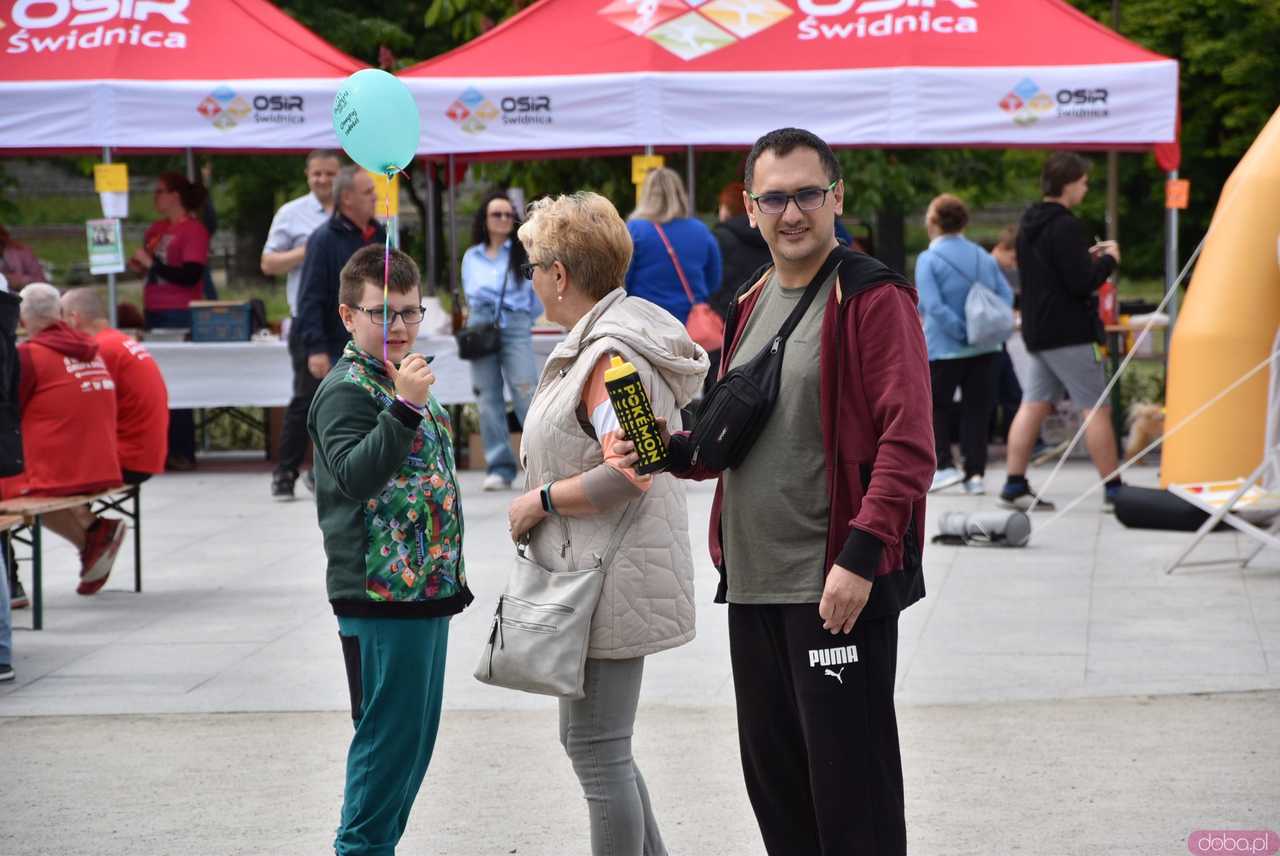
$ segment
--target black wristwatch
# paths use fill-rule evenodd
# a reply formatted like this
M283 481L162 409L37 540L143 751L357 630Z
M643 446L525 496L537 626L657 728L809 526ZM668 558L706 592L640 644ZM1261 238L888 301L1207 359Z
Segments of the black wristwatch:
M555 482L551 481L543 485L540 490L540 499L542 507L545 513L552 514L556 513L552 503L550 489Z

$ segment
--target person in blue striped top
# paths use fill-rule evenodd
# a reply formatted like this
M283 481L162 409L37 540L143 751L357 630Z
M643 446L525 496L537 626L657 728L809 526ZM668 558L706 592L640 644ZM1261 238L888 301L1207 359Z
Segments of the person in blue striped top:
M477 326L499 322L502 332L500 352L471 361L472 383L478 399L481 435L484 447L487 474L483 484L484 491L509 489L516 475L516 457L510 447L504 384L517 418L523 424L538 379L537 366L532 344L532 324L544 312L530 281L520 273L528 258L521 243L512 239L521 221L507 194L495 191L485 198L473 221L473 245L463 254L461 279L469 311L468 325Z
M930 363L937 468L930 492L963 483L966 494L983 495L987 452L988 426L995 401L1001 346L975 347L968 343L965 306L971 287L986 287L1012 307L1013 292L995 260L985 250L962 234L970 216L963 200L946 193L932 200L926 212L925 226L931 240L929 247L917 257L915 275ZM956 389L961 391L961 448L964 459L963 473L954 463L950 433Z

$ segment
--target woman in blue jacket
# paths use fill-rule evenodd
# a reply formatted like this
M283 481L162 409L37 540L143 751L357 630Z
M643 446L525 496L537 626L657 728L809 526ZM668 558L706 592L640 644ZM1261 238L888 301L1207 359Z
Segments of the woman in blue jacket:
M961 199L946 193L932 200L926 214L925 226L931 240L929 247L917 257L915 276L930 361L937 468L930 492L963 483L966 494L983 495L989 420L995 401L1001 345L974 347L968 343L965 308L966 300L972 287L986 287L1012 307L1013 292L994 259L975 243L965 238L963 232L968 220L968 211ZM961 391L961 448L964 460L963 472L955 466L949 437L956 389Z
M637 207L629 219L628 226L634 245L633 257L625 281L626 292L661 306L684 324L694 303L706 302L711 294L721 287L722 262L718 243L706 225L691 216L688 198L681 177L671 169L660 168L650 172L643 182ZM676 258L694 299L692 303L678 273Z

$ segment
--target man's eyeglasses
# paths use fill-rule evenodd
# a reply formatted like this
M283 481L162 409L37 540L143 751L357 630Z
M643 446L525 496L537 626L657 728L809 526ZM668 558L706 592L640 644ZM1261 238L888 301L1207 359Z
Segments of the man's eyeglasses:
M827 193L833 190L838 181L833 181L824 188L804 188L792 194L780 192L770 192L762 194L749 194L750 199L755 202L761 212L768 215L780 215L785 211L790 201L794 200L798 209L802 211L810 211L819 209L824 205Z
M514 215L512 212L498 211L493 212L489 212L488 217L492 219L509 220L514 219Z
M519 266L519 273L523 279L531 280L535 269L539 267L549 267L551 263L531 262L527 262Z
M385 321L390 324L394 324L397 317L402 318L407 326L420 323L424 317L424 307L420 305L416 307L408 307L402 310L386 310L384 315L384 307L380 306L369 308L354 305L352 308L366 313L374 324L381 324Z

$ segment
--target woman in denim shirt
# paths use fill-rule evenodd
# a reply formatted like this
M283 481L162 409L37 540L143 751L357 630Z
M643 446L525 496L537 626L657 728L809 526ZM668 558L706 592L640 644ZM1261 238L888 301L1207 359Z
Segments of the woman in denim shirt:
M996 394L1001 346L975 347L968 344L965 305L971 287L986 287L1012 307L1013 292L994 259L982 248L962 235L969 216L965 204L957 197L945 193L932 200L926 214L926 228L931 240L929 248L917 257L915 276L930 361L933 398L933 422L938 466L930 492L963 482L967 495L983 495L987 453L988 425ZM961 447L964 459L964 472L955 466L950 439L956 389L961 391Z
M504 383L518 420L523 423L539 376L532 345L532 324L544 311L529 282L519 272L527 257L521 242L512 240L520 220L509 198L502 191L487 195L473 222L473 243L462 259L461 277L469 312L468 325L486 325L497 319L502 329L500 352L471 361L472 382L478 401L481 436L484 445L487 474L482 487L486 491L509 489L517 472L516 457L510 448Z

